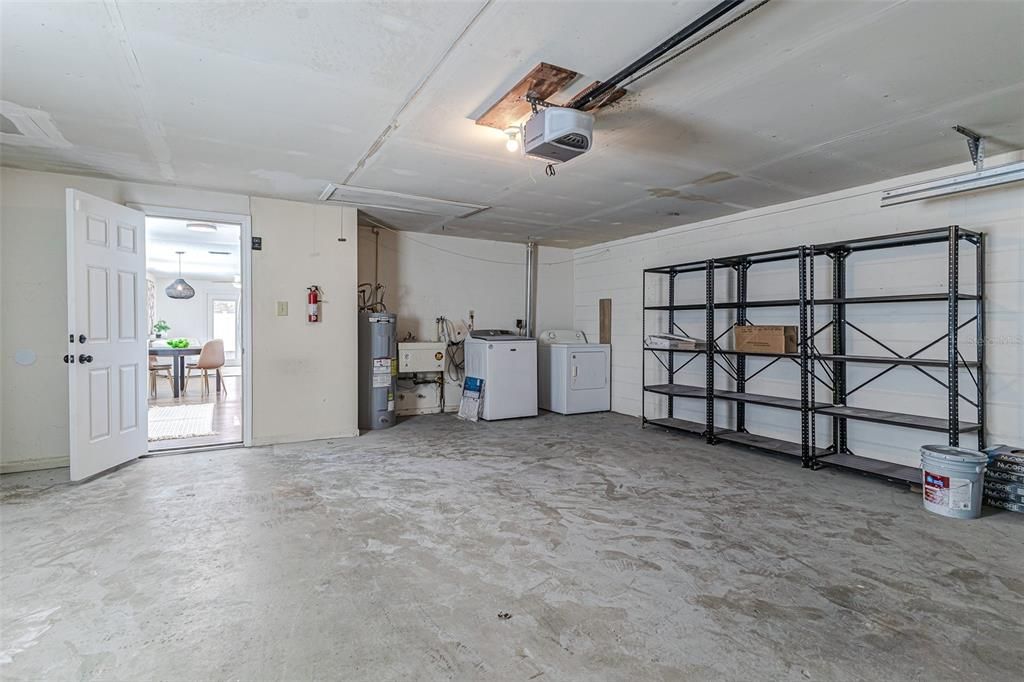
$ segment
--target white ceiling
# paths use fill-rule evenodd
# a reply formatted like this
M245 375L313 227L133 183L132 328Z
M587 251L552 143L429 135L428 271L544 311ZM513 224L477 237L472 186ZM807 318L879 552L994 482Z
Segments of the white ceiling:
M710 0L531 2L516 0L294 3L162 3L110 1L77 3L3 2L0 99L47 113L69 146L2 145L2 162L9 166L175 184L314 201L328 182L491 206L473 217L450 220L376 209L368 212L399 228L501 239L577 246L640 233L964 161L967 145L949 127L958 122L990 137L989 154L1024 146L1024 1L853 0L822 2L775 0L629 89L630 95L597 116L595 149L545 178L542 163L506 152L502 133L475 125L473 119L541 60L583 73L574 88L608 77L710 7Z
M155 276L176 278L178 274L178 251L184 252L181 258L181 273L186 280L190 278L232 282L235 275L240 275L240 225L153 217L146 217L146 245L147 271ZM217 226L217 232L199 232L190 230L186 227L189 222L201 222ZM210 251L226 253L210 253Z

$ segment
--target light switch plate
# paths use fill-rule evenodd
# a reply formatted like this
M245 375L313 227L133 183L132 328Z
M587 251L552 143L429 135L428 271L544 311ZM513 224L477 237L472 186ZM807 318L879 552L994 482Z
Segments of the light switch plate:
M277 301L277 316L288 316L288 301Z

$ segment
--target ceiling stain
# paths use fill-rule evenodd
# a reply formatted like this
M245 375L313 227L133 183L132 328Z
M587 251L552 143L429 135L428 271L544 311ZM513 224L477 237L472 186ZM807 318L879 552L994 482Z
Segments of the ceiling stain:
M726 202L715 198L699 194L688 193L680 194L679 198L689 201L711 203L725 206Z
M724 202L714 198L699 194L681 192L680 190L669 188L649 188L646 190L652 198L675 198L687 201L702 202L717 204L723 204Z
M697 186L702 185L715 183L737 178L738 176L727 171L717 171L701 178L692 183Z

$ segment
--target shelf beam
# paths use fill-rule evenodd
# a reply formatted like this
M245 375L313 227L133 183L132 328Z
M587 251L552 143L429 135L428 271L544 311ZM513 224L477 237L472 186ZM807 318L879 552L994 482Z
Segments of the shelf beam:
M776 454L782 454L802 459L802 444L766 436L744 432L726 431L715 435L719 440ZM819 447L819 454L824 455L830 452Z
M921 470L917 468L859 456L851 454L829 454L818 457L816 461L823 464L878 476L895 482L917 484L921 483Z
M814 306L820 306L842 304L875 304L898 303L939 302L949 302L950 296L945 293L923 293L915 294L887 295L815 299ZM780 299L747 301L743 307L797 307L802 302L798 299ZM703 310L706 306L702 304L683 304L674 306L645 306L645 310ZM736 309L740 307L739 302L724 302L714 304L714 309ZM978 301L978 294L958 294L954 299L958 301Z
M957 428L950 428L950 420L939 418L889 411L839 405L819 407L813 408L818 414L837 416L855 420L887 424L932 431L945 432L955 431L957 433L976 431L980 427L975 423L960 421Z
M715 389L713 398L740 403L746 403L792 410L802 410L801 399L745 392L730 391L722 389ZM707 399L707 390L701 386L678 384L645 385L644 390L650 392L680 398ZM831 406L827 403L816 403L816 408L823 410Z

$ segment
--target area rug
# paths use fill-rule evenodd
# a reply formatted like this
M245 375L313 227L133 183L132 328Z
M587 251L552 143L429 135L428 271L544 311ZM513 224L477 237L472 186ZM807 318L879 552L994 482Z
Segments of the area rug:
M214 435L213 421L215 404L205 404L164 406L155 406L148 409L149 441L156 441Z

